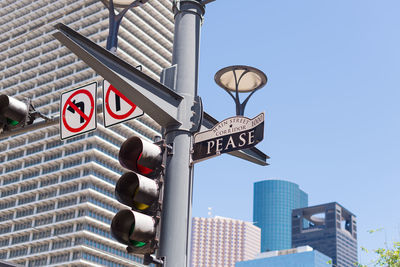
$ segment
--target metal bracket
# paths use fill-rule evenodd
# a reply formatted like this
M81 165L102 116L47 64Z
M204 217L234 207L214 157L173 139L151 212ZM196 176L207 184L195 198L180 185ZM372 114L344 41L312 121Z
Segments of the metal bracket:
M200 17L201 21L201 23L203 23L205 10L205 4L209 3L210 1L208 0L203 1L189 0L173 0L173 7L174 17L178 14L183 12L190 13L194 14ZM198 13L194 11L188 10L182 10L181 8L181 4L185 2L189 2L193 4L195 4L199 6L201 10L201 14ZM216 0L211 0L211 1L215 1Z
M165 262L165 257L158 258L150 254L145 254L144 257L144 265L148 265L152 263L159 265L164 266Z
M193 116L192 116L190 120L192 123L192 127L188 130L193 133L199 132L202 124L203 116L203 106L202 101L200 96L195 96L194 102L192 108L191 108Z

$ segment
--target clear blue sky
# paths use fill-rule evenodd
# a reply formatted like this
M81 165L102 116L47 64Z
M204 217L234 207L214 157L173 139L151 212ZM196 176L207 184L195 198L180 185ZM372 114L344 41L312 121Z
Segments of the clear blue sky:
M400 187L400 33L400 2L396 0L338 0L334 1L318 0L289 1L243 0L217 0L207 6L204 23L202 28L199 82L199 94L202 98L205 110L219 120L234 116L235 112L233 101L213 80L215 72L226 66L242 64L257 67L266 73L269 80L267 85L255 94L248 104L245 115L252 118L264 110L266 114L265 140L257 147L271 157L269 166L263 167L226 155L195 164L195 173L193 216L207 217L208 207L213 207L213 215L217 215L252 221L253 183L265 179L282 179L297 183L309 196L309 204L313 205L336 201L358 216L358 244L370 249L384 246L385 239L388 243L400 237L400 213L398 196ZM359 252L361 263L368 263L371 257ZM380 232L370 235L367 230L385 228Z

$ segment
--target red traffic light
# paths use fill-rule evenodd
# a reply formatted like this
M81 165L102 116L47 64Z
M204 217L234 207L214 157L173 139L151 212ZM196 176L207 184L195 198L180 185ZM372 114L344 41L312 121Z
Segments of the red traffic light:
M162 164L162 149L158 146L142 139L134 136L129 138L121 145L119 153L119 161L122 166L128 169L143 175L151 177L156 175L160 172L160 168Z

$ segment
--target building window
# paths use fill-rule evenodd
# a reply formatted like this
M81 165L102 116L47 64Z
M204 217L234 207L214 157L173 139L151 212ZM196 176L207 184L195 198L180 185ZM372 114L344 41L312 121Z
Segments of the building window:
M1 197L4 197L15 194L18 192L18 188L16 187L14 188L9 189L5 191L2 191L1 193Z
M45 229L47 230L42 230L38 232L34 232L32 238L32 240L42 239L43 238L50 237L51 233L51 230L49 229Z
M0 228L0 234L3 234L11 232L11 226L7 226Z
M11 153L13 154L8 155L8 161L9 161L22 157L24 155L24 151L22 149L22 151Z
M0 210L5 209L12 207L14 207L16 202L15 200L11 200L13 201L4 202L0 204Z
M69 260L69 253L65 253L63 254L52 256L51 256L50 260L50 264L60 263L61 262L65 262Z
M36 198L36 195L32 195L27 197L26 197L18 200L18 205L22 205L28 203L34 202Z
M59 214L56 215L56 222L62 221L74 218L75 216L75 211L71 211L71 212Z
M36 212L37 214L40 213L47 211L52 210L55 208L55 203L47 203L49 204L42 205L37 207L37 211Z
M48 191L40 193L38 199L40 200L53 197L56 196L57 191L56 190L55 188L54 190L50 191Z
M8 246L9 244L9 239L8 238L6 239L0 240L0 247Z
M53 216L49 216L47 217L46 217L38 219L35 220L35 227L38 226L49 224L53 222Z
M30 234L24 234L26 235L17 236L13 237L12 240L12 244L16 244L24 242L29 241Z
M39 152L43 150L43 145L40 145L32 148L28 148L26 152L26 155L30 155L34 153Z
M59 195L68 194L66 193L74 192L78 191L79 187L79 185L77 184L76 184L66 187L60 189Z
M46 179L46 180L41 181L40 187L44 187L50 185L58 183L58 176L55 177Z
M39 176L40 173L39 170L37 170L32 172L26 173L24 173L22 179L24 180L34 177ZM26 161L25 163L25 168L26 166Z
M37 188L38 184L36 181L35 183L33 183L26 185L21 186L20 191L21 192L23 192L35 189Z
M60 170L60 165L53 165L55 166L45 167L43 168L42 173L43 174L45 174L59 170Z
M36 245L31 247L30 254L38 253L48 251L49 249L49 243L44 243L46 244L42 244Z
M34 211L34 210L33 206L32 208L24 210L20 210L16 212L16 218L22 217L30 215L32 215Z
M27 255L27 248L19 248L21 249L12 250L11 249L10 254L9 258L11 258Z
M77 203L77 198L71 198L73 199L68 199L60 201L58 201L58 203L57 208L61 208L69 206L74 205Z
M24 222L15 224L14 229L14 231L16 231L29 228L32 226L32 222L31 221L28 221Z
M80 171L78 171L71 173L63 174L61 178L61 182L67 181L70 180L77 178L81 177L80 176Z
M52 248L52 250L60 249L61 248L70 247L71 245L71 240L61 240L59 241L53 241Z
M18 180L19 182L19 177L20 179L19 175L14 175L16 176L13 176L9 178L3 180L3 185L5 185L17 182Z

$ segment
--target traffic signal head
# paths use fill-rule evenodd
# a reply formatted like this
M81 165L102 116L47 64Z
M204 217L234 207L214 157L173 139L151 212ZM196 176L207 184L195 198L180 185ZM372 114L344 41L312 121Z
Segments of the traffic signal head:
M162 166L162 149L158 146L154 144L142 139L138 137L130 137L121 145L119 153L119 161L122 166L137 173L150 177L157 175L160 171Z
M132 210L126 209L119 211L114 217L111 224L111 232L116 240L128 246L127 252L137 254L153 254L157 246L157 231L158 225L161 215L161 197L162 175L163 163L166 157L163 142L153 144L138 137L130 137L121 146L119 154L119 160L122 166L132 171L122 175L116 184L115 191L115 195L118 201L132 208Z
M26 103L9 96L3 94L1 95L0 96L0 115L2 118L2 123L5 125L14 126L21 125L25 125L26 122L29 115L29 105Z

